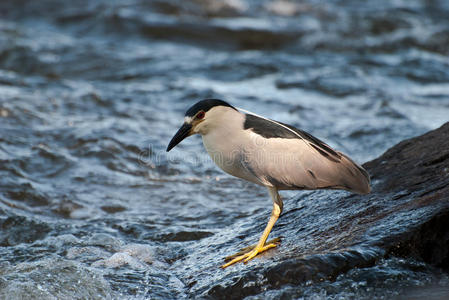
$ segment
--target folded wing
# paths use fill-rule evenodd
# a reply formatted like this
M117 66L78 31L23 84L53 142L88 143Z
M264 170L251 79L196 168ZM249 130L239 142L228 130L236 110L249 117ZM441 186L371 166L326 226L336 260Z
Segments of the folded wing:
M252 138L257 141L249 151L253 151L245 163L248 169L259 178L262 184L272 186L281 189L342 189L362 194L369 193L370 189L370 180L367 172L343 153L336 151L322 141L303 131L282 123L251 115L247 120L252 120L245 123L246 129L251 131L251 135L258 135L260 139L256 136ZM256 118L263 119L264 128L260 127L263 121ZM267 129L267 120L271 123Z

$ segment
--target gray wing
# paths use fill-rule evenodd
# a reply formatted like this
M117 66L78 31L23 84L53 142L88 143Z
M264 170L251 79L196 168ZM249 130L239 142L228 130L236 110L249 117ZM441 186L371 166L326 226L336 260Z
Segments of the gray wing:
M368 173L360 166L354 162L347 156L340 152L334 150L322 141L303 131L282 123L252 115L244 125L256 141L249 151L246 156L246 166L264 185L273 186L279 189L343 189L363 194L370 192L370 182Z

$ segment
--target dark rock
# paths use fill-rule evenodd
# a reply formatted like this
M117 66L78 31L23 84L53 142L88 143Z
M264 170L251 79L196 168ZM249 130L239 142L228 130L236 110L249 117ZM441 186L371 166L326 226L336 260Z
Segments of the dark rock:
M0 246L4 247L7 246L13 246L17 245L21 243L32 243L37 240L43 239L47 234L50 230L50 228L47 224L43 223L39 223L21 216L14 216L3 219L0 220L0 227L1 231L0 238Z
M409 229L400 235L384 239L383 243L385 248L393 255L416 258L449 271L449 138L449 122L440 128L422 136L401 142L379 158L366 164L373 178L382 178L382 182L378 186L378 192L391 194L396 192L396 196L391 199L393 203L405 197L406 201L400 201L402 205L396 205L397 209L403 211L421 210L427 208L429 215L427 219L420 223L411 225Z
M213 235L213 233L209 232L199 231L193 232L181 231L174 233L162 234L153 239L159 241L178 241L176 242L185 241L193 241L202 239Z
M445 272L449 270L449 122L440 128L418 137L403 141L386 152L378 158L363 165L371 175L373 191L367 196L351 195L343 196L335 192L315 192L298 199L296 205L305 207L290 214L288 206L271 235L282 235L284 239L273 258L259 258L252 267L230 272L223 282L209 289L206 296L221 299L241 298L290 285L304 285L311 282L332 281L338 276L354 269L374 266L381 260L392 256L410 258L425 262Z

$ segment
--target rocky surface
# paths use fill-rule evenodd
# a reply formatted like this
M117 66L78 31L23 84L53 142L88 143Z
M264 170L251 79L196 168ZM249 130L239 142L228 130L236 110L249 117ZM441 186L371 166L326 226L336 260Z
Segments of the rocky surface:
M379 245L386 249L389 254L406 257L413 257L449 271L449 138L449 122L440 128L422 136L404 141L389 150L379 158L365 164L375 180L379 180L375 189L375 195L379 198L385 198L391 206L390 214L409 214L410 218L405 219L411 223L398 235L389 237L379 241ZM415 218L415 212L423 212L419 218Z

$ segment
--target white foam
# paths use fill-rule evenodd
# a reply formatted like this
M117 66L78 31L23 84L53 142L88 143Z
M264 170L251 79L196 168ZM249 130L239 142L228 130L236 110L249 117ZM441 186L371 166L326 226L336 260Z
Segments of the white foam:
M110 268L116 268L121 267L126 265L134 269L145 269L148 264L152 264L154 261L154 251L150 246L142 244L132 244L124 246L119 252L114 254L110 257L106 259L100 260L93 263L93 266L98 267L102 266Z

